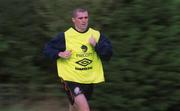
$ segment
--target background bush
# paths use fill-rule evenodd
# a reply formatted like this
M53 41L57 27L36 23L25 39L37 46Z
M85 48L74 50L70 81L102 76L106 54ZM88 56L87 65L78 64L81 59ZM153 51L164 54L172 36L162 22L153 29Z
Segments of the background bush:
M50 92L56 96L59 92L59 81L57 76L55 63L44 57L42 51L43 45L59 32L67 29L72 26L71 19L71 11L76 7L87 7L90 13L90 25L95 28L105 33L105 34L112 42L114 54L112 60L108 63L104 62L106 78L106 83L96 86L94 98L91 103L94 109L101 111L136 111L180 111L180 55L180 13L180 4L179 0L158 0L154 1L136 0L111 0L107 1L101 0L66 0L38 0L34 1L28 0L0 0L0 23L1 27L0 32L0 54L1 58L0 67L0 74L1 94L11 92L8 96L0 96L2 100L14 98L13 93L17 98L36 97L37 92ZM38 87L50 84L55 84L51 91L45 89L48 87ZM2 87L6 85L14 85L19 87L8 88ZM18 94L23 94L23 96L19 96Z

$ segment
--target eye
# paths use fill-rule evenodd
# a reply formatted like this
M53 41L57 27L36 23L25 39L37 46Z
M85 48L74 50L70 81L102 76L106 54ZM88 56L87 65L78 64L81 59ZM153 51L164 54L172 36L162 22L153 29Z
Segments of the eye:
M84 18L84 19L88 19L88 17L79 17L77 18L81 20Z
M82 17L77 18L80 19L80 20L84 18Z

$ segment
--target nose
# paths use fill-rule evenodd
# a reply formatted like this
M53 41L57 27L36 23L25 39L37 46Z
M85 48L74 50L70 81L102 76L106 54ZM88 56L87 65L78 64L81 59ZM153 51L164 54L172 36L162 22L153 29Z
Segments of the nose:
M84 23L87 21L84 19L81 21Z

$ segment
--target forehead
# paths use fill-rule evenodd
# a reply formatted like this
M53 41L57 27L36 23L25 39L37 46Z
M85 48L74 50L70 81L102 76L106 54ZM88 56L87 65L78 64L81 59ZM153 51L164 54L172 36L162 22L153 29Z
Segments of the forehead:
M84 12L76 12L76 17L83 17L88 16L88 12L86 11Z

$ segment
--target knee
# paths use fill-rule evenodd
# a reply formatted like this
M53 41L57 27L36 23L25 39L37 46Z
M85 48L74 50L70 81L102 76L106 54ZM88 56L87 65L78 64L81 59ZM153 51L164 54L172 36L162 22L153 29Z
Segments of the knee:
M90 108L87 106L82 106L78 108L79 110L80 111L90 111Z
M85 107L87 108L83 108L85 109L81 111L90 111L89 107Z
M78 111L90 111L90 109L88 105L80 105L82 106L77 106Z

